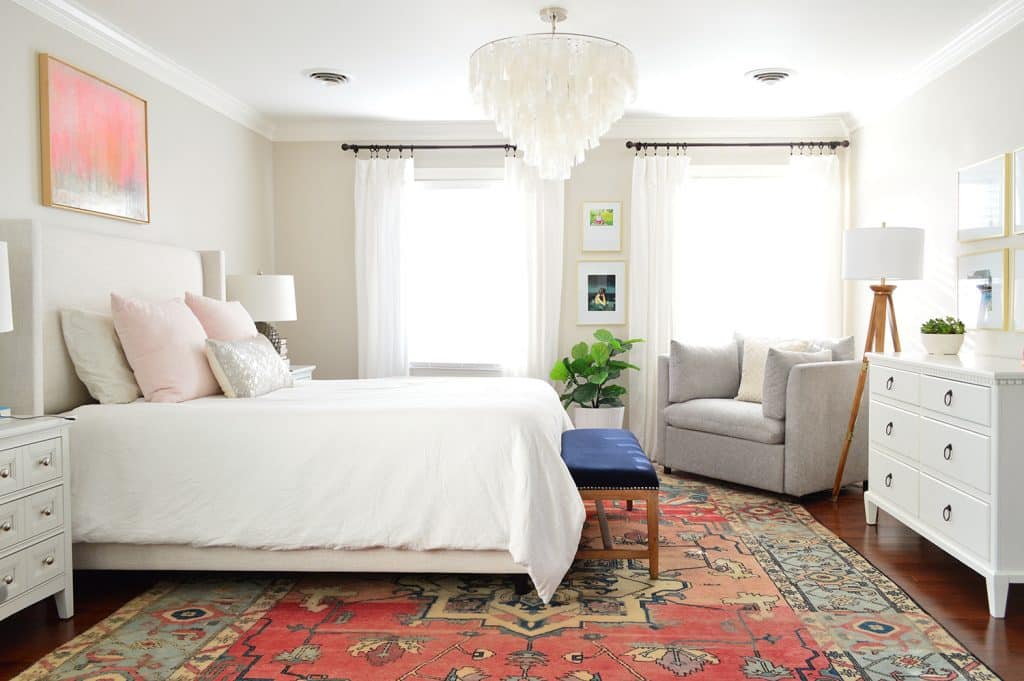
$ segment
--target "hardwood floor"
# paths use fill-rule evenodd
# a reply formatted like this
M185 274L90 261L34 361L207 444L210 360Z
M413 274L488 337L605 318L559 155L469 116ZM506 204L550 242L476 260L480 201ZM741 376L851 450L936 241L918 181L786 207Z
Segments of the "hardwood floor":
M1007 618L1001 621L988 617L984 579L881 512L877 528L865 526L861 492L854 488L845 488L838 504L833 504L826 493L803 500L804 506L823 524L856 549L902 588L969 649L1007 681L1024 680L1024 587L1011 586ZM50 598L0 623L0 679L10 678L53 649L87 629L160 580L164 575L144 573L78 572L75 577L76 614L72 621L60 622Z

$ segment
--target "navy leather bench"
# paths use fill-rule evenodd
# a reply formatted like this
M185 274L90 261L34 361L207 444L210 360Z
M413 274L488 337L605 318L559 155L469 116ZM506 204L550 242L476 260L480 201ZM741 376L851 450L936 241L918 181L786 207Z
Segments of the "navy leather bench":
M603 549L586 549L578 551L577 557L599 559L648 558L651 579L656 578L659 572L658 559L658 519L659 481L656 472L633 433L622 429L579 429L563 432L561 444L562 456L583 499L595 501L602 537ZM614 549L602 500L626 500L631 511L633 499L646 501L648 540L647 549Z

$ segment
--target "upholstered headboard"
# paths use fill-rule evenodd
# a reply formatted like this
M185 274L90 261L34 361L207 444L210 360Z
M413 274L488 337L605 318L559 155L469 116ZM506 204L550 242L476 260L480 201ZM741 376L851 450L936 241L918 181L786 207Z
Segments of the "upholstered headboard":
M92 400L76 375L64 343L58 312L65 307L108 313L110 292L157 301L182 296L187 290L223 300L225 289L224 251L200 251L44 225L28 220L0 220L0 240L8 243L15 331L0 335L0 403L12 407L15 414L59 413Z

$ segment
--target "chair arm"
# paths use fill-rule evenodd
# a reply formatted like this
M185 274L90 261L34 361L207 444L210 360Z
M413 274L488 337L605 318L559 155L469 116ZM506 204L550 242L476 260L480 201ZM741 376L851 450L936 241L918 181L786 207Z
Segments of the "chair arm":
M784 485L786 493L798 496L831 488L846 434L853 399L862 365L860 360L852 360L795 365L791 371L787 386L786 404ZM864 394L844 476L844 484L867 479L867 461L866 426L868 417L866 399Z
M664 463L663 454L666 438L667 423L665 417L664 410L669 404L669 355L663 354L658 356L658 377L656 410L657 408L657 426L654 450L651 454L652 461Z

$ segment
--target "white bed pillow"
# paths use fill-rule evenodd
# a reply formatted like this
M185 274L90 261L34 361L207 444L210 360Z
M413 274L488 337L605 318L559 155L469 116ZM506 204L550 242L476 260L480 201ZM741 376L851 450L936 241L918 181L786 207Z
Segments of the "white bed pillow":
M60 314L62 331L66 346L77 375L93 398L102 404L130 403L141 397L142 393L126 358L111 317L106 315L74 309L61 309Z
M225 396L231 398L242 398L255 397L283 388L291 388L294 383L288 367L266 337L261 334L253 337L230 341L207 339L205 351L211 369Z

